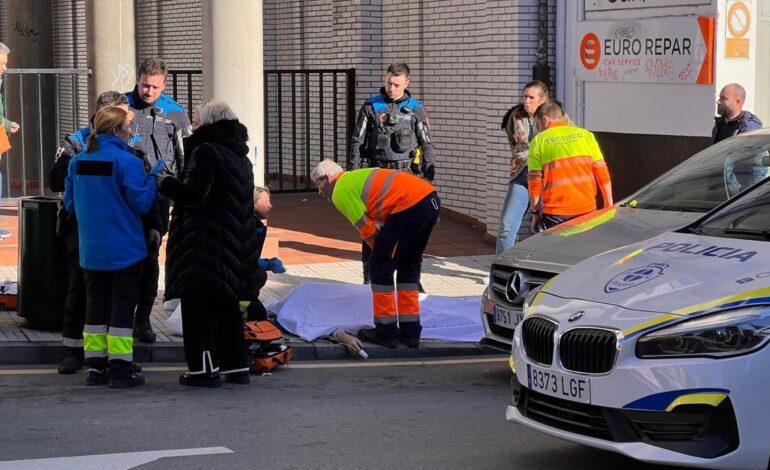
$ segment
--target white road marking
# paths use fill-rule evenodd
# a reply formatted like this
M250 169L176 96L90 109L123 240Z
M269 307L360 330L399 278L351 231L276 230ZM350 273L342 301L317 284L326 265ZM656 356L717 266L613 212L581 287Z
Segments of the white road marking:
M233 453L230 449L223 447L211 447L207 448L177 449L170 450L138 452L94 455L54 458L7 461L0 461L0 470L60 470L76 468L80 470L126 470L155 461L161 458Z
M508 361L510 356L506 355L502 357L495 356L476 358L433 360L378 361L373 360L363 361L354 359L344 362L309 361L303 362L293 362L287 367L294 369L320 369L343 368L380 367L405 366L455 365L493 363L503 363ZM53 369L9 369L0 371L0 376L42 375L57 374L57 370ZM186 370L183 366L143 366L143 372L180 372Z

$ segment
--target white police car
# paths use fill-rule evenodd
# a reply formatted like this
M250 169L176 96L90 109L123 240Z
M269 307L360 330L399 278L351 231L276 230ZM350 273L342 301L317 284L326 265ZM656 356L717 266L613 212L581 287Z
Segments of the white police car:
M601 254L579 263L530 293L525 302L523 320L515 330L510 364L514 372L512 404L507 408L506 419L566 440L616 452L647 462L715 469L767 469L770 458L770 300L770 182L765 182L729 201L686 228Z

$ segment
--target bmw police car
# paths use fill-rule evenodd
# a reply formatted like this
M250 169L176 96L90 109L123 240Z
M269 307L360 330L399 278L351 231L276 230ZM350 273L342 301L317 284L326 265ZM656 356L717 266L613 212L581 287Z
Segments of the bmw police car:
M524 308L524 318L515 331L510 364L514 372L512 402L505 413L508 420L566 440L616 452L648 462L716 469L767 469L770 458L770 331L770 182L766 181L733 199L686 228L601 254L579 263L528 294Z
M491 266L489 287L482 295L481 315L485 333L481 343L509 352L515 326L523 318L522 303L528 291L544 283L564 270L593 255L686 226L728 199L770 173L770 129L766 129L738 135L703 150L614 206L594 212L533 236L498 255Z

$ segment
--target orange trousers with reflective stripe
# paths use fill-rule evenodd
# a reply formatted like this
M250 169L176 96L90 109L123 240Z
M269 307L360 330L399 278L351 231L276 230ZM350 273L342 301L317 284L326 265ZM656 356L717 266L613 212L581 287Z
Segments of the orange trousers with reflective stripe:
M434 191L406 210L390 215L376 238L369 262L373 297L374 324L378 334L384 338L397 338L399 333L408 338L419 338L422 329L420 325L419 284L422 257L439 214L440 200Z

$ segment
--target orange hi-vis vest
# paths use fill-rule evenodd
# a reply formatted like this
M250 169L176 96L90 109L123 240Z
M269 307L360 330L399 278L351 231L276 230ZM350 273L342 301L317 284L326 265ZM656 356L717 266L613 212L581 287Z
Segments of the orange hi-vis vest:
M381 227L390 215L408 209L436 190L430 183L412 174L403 171L375 168L367 168L341 173L336 181L331 199L335 207L355 226L363 240L372 245Z
M554 215L578 215L596 210L597 181L604 196L611 196L611 186L609 172L600 149L593 134L589 130L558 123L540 132L530 143L528 161L529 166L528 189L531 198L541 197L542 213Z

